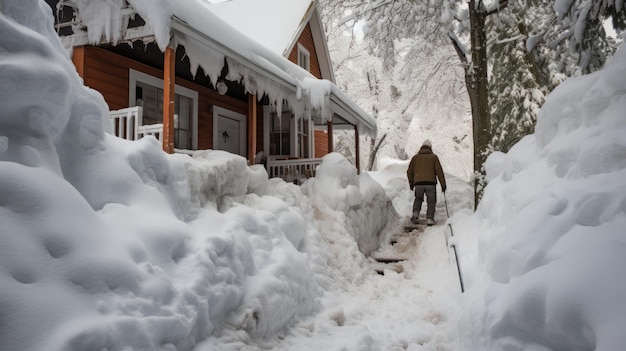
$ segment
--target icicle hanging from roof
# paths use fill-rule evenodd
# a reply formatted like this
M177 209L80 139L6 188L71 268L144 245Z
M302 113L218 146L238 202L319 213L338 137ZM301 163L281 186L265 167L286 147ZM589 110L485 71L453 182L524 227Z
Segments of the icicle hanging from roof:
M212 83L216 84L221 73L226 59L228 63L228 80L242 82L247 93L257 94L258 98L267 97L280 116L284 100L298 118L311 118L312 113L323 122L332 121L333 117L332 102L338 100L348 108L353 123L361 127L365 127L365 134L376 136L376 122L348 98L330 81L318 79L305 70L240 33L212 12L210 4L199 0L180 0L175 3L165 0L127 0L151 29L157 44L162 52L170 45L183 45L189 58L193 75L197 74L197 69L201 67ZM87 27L90 40L97 42L103 38L115 41L121 38L128 25L128 21L117 20L128 16L128 9L121 6L122 0L112 0L105 5L99 0L74 0L82 21ZM104 6L106 9L104 17L94 16L95 10Z

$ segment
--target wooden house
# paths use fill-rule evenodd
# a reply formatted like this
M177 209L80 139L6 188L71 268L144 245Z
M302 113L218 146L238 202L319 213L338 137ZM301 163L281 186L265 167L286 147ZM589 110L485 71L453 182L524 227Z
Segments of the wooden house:
M121 0L117 1L85 0L46 0L53 10L58 34L69 51L77 71L86 85L100 92L111 109L111 132L121 137L132 140L151 134L161 141L166 152L186 152L205 149L219 149L244 156L252 163L264 163L271 177L279 176L289 180L312 175L322 156L333 151L333 130L347 127L355 132L357 170L359 162L359 135L376 136L376 122L336 87L323 28L315 0L235 0L213 5L203 0ZM280 13L281 20L267 18Z

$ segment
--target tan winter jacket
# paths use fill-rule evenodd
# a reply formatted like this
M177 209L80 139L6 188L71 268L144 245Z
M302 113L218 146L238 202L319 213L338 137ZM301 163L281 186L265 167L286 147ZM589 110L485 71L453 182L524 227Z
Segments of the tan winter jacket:
M441 165L437 156L433 153L431 148L427 146L422 146L418 153L412 157L407 172L409 184L418 184L422 185L431 184L437 184L437 179L440 181L442 190L446 190L446 183L444 173Z

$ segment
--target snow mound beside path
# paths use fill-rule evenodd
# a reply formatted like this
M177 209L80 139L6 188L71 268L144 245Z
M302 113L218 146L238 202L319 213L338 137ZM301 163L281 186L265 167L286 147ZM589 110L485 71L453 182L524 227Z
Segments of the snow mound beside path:
M623 270L626 259L626 238L623 231L626 226L626 109L626 47L622 47L602 71L566 81L549 96L539 115L535 134L525 137L506 154L496 153L489 157L486 166L489 182L477 212L472 216L460 215L455 218L455 227L460 233L462 259L468 271L470 289L464 302L468 313L461 329L466 331L469 349L510 350L620 350L626 343L623 327L626 323L626 280Z

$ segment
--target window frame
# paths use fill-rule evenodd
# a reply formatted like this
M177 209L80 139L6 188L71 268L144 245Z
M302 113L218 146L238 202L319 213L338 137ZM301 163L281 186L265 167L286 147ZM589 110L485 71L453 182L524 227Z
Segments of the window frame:
M311 119L301 118L296 118L296 154L302 155L298 157L305 158L313 158L312 154L314 149L313 136L314 125ZM300 150L305 143L306 150ZM305 138L305 142L302 142L301 138ZM301 126L303 130L301 132Z
M277 112L273 106L264 106L263 111L264 119L263 117L264 127L264 149L269 156L275 156L296 157L297 153L295 148L296 144L294 136L296 131L295 126L297 126L293 122L294 118L292 116L290 109L284 105L282 110L282 114L289 113L290 122L289 125L289 136L290 154L271 154L270 145L271 123L273 117L272 114Z
M163 90L163 79L129 68L129 107L136 106L136 88L137 82L141 82L142 84L149 85ZM197 150L198 146L198 104L199 96L198 92L175 84L175 94L189 98L192 100L192 119L190 128L192 136L191 141L191 150Z
M311 56L309 51L300 43L298 43L297 55L297 64L304 69L309 72L310 72L311 64ZM306 62L302 62L302 57L306 57Z
M276 113L276 109L272 106L264 106L263 111L263 125L264 133L263 137L264 141L263 146L265 153L269 156L282 156L299 158L304 159L313 158L315 148L314 133L314 125L312 120L304 117L295 117L290 109L284 104L282 111L283 113L290 112L289 140L290 148L290 155L275 155L270 153L270 137L272 113ZM299 130L299 125L305 123L308 125L308 155L303 155L302 151L299 144L298 135L301 134Z

